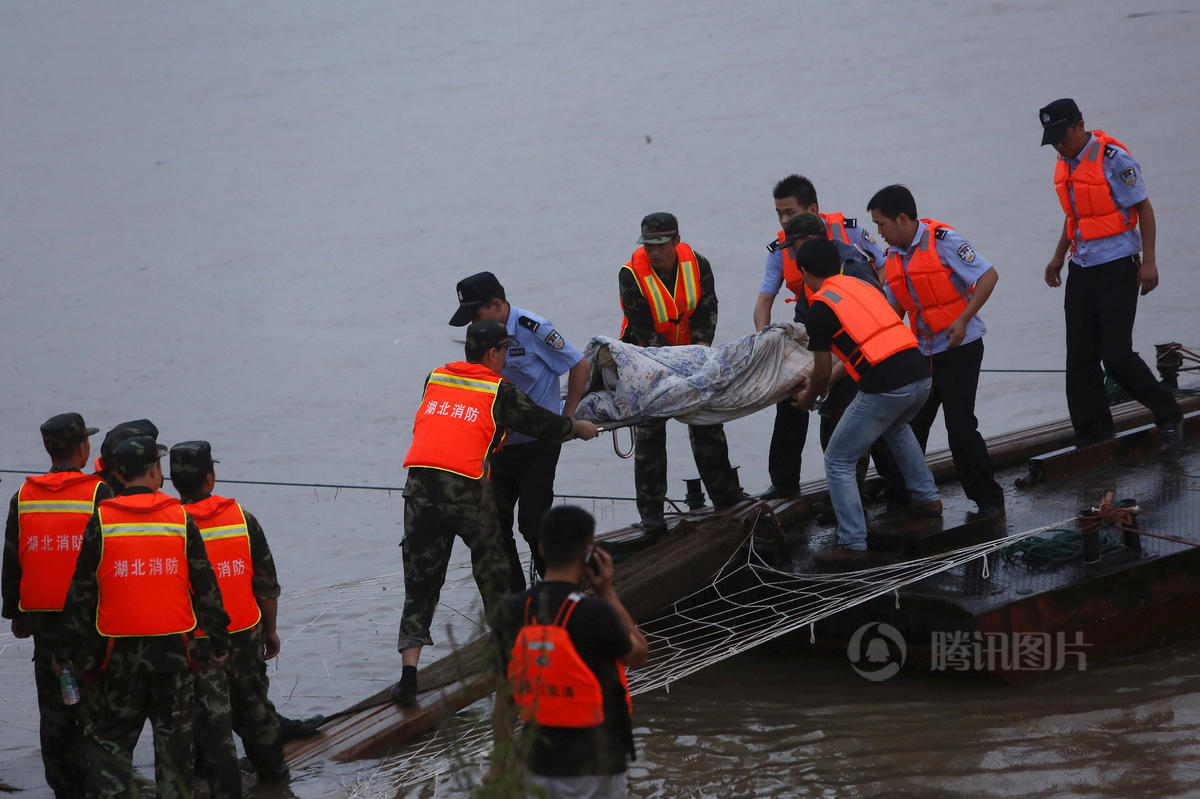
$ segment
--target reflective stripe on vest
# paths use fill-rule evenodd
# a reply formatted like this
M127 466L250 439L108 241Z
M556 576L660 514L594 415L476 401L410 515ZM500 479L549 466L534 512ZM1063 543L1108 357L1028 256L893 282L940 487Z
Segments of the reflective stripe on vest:
M97 632L107 637L174 635L192 630L196 624L191 598L186 547L186 515L178 500L160 491L149 494L134 494L102 501L97 508L101 528L102 550L97 572L99 595L96 619Z
M934 335L945 330L966 308L973 286L963 294L951 280L952 270L941 262L936 250L935 235L938 228L954 229L949 226L931 219L920 219L926 225L915 251L906 265L902 253L891 251L885 263L885 276L894 296L908 315L911 330L920 336L917 320L918 315ZM910 282L916 295L915 300L909 289Z
M1073 253L1079 240L1092 240L1119 234L1134 229L1139 221L1136 208L1123 209L1116 205L1104 172L1103 162L1105 147L1112 146L1128 152L1128 148L1102 131L1092 130L1094 138L1074 170L1061 155L1056 164L1054 179L1057 194L1067 219L1067 232Z
M691 344L690 319L698 304L700 297L700 278L697 258L688 244L681 242L676 246L677 262L674 292L669 291L652 268L644 247L639 248L622 268L631 270L637 280L638 287L650 306L655 331L666 338L670 345ZM624 336L629 324L627 318L623 317L620 336Z
M75 471L63 471L27 477L17 494L18 554L21 575L18 607L23 612L61 611L81 547L83 532L95 508L96 493L102 482L98 477Z
M576 728L597 726L605 719L603 695L599 680L578 654L565 628L582 595L576 592L569 595L560 607L553 624L539 624L530 611L532 595L526 601L524 624L519 632L511 654L507 674L513 693L513 698L523 720L547 726ZM618 663L618 678L624 689L627 708L632 709L624 668Z
M199 530L219 586L224 607L230 619L228 631L233 634L256 626L261 618L261 612L253 590L253 566L247 522L243 510L235 500L218 496L211 496L203 500L183 506ZM202 630L197 630L197 637L207 636Z
M405 468L415 466L445 470L473 479L481 479L485 474L487 458L497 431L493 410L502 376L481 364L454 362L434 370L431 374L415 418L413 440L403 463Z
M855 278L839 274L825 278L820 291L813 294L812 301L825 303L835 314L841 327L832 338L832 350L844 363L848 372L855 381L859 381L867 369L900 352L918 346L915 335L907 328L884 297L878 290ZM839 342L838 336L845 333L854 345L843 349L844 339Z

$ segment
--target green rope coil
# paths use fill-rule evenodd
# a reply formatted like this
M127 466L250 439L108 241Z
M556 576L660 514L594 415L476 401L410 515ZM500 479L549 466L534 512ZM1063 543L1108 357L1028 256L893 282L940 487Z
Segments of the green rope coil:
M1033 536L1012 544L1004 550L1004 557L1010 560L1020 557L1029 562L1037 561L1059 563L1080 559L1084 556L1083 532L1076 528L1050 528L1056 534L1047 538ZM1115 530L1105 524L1098 530L1100 555L1104 555L1123 547L1123 537Z

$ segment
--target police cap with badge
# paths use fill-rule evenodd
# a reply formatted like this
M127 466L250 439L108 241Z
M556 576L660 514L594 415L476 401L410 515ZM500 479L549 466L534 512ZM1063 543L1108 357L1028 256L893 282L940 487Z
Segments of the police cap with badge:
M452 326L461 327L470 323L478 309L495 298L505 298L504 289L494 274L488 271L484 271L472 275L458 282L456 289L460 306L448 322Z
M1071 126L1082 119L1082 115L1075 101L1070 98L1064 98L1053 101L1039 110L1039 116L1043 129L1042 146L1056 143L1062 140Z

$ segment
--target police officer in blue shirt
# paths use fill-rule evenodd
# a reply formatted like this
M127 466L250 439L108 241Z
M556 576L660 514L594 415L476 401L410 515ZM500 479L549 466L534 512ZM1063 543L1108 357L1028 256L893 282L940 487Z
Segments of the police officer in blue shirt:
M856 219L837 214L820 214L815 188L810 180L800 175L792 174L779 181L772 191L780 227L799 214L819 215L827 237L858 252L851 258L857 261L867 260L877 271L883 268L884 252ZM790 397L777 404L777 411L768 456L768 470L772 483L762 499L793 496L798 493L803 449L806 441L809 413L792 405ZM763 280L753 313L755 328L760 331L770 323L773 303L785 281L783 259L786 249L782 242L782 229L774 241L769 244ZM808 305L801 291L796 297L794 321L803 323Z
M493 273L485 271L466 277L457 284L459 307L448 324L463 327L473 321L495 321L506 324L508 335L518 343L510 347L501 374L542 407L571 419L587 387L591 369L580 352L566 340L546 318L509 304L503 287ZM511 593L519 593L526 588L524 573L513 535L514 507L520 504L516 516L519 529L529 547L538 576L544 574L544 564L538 549L540 524L543 515L553 505L555 473L560 451L560 444L531 438L511 431L502 448L490 458L491 482L497 507L501 534L509 565ZM566 400L561 397L560 377L568 374Z
M1132 333L1138 293L1147 294L1159 284L1155 255L1156 220L1139 165L1122 143L1098 130L1088 132L1076 103L1070 97L1054 101L1038 111L1043 130L1042 145L1052 144L1058 155L1054 181L1066 218L1055 253L1045 271L1045 282L1052 287L1061 286L1061 272L1067 252L1071 251L1064 305L1067 331L1066 391L1069 412L1079 446L1110 439L1114 432L1100 365L1137 400L1152 411L1167 446L1179 443L1181 411L1169 390L1156 380L1148 366L1132 349Z
M994 471L974 411L986 327L977 314L998 282L998 273L955 229L934 220L918 218L913 194L903 185L889 185L874 194L867 206L882 238L889 246L885 268L885 295L901 315L908 314L922 352L931 358L933 384L929 400L911 423L923 451L939 405L943 412L950 450L958 477L967 497L976 503L981 515L998 518L1004 515L1004 493L994 477Z

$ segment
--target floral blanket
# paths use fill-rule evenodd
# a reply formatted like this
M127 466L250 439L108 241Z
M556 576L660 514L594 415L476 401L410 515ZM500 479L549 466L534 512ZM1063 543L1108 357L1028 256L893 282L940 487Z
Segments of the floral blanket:
M733 420L774 404L790 394L800 372L812 363L803 326L793 323L778 323L744 339L715 347L692 345L647 349L602 336L591 338L583 354L592 364L592 390L584 396L575 416L612 428L654 418L675 418L687 424L712 424Z

